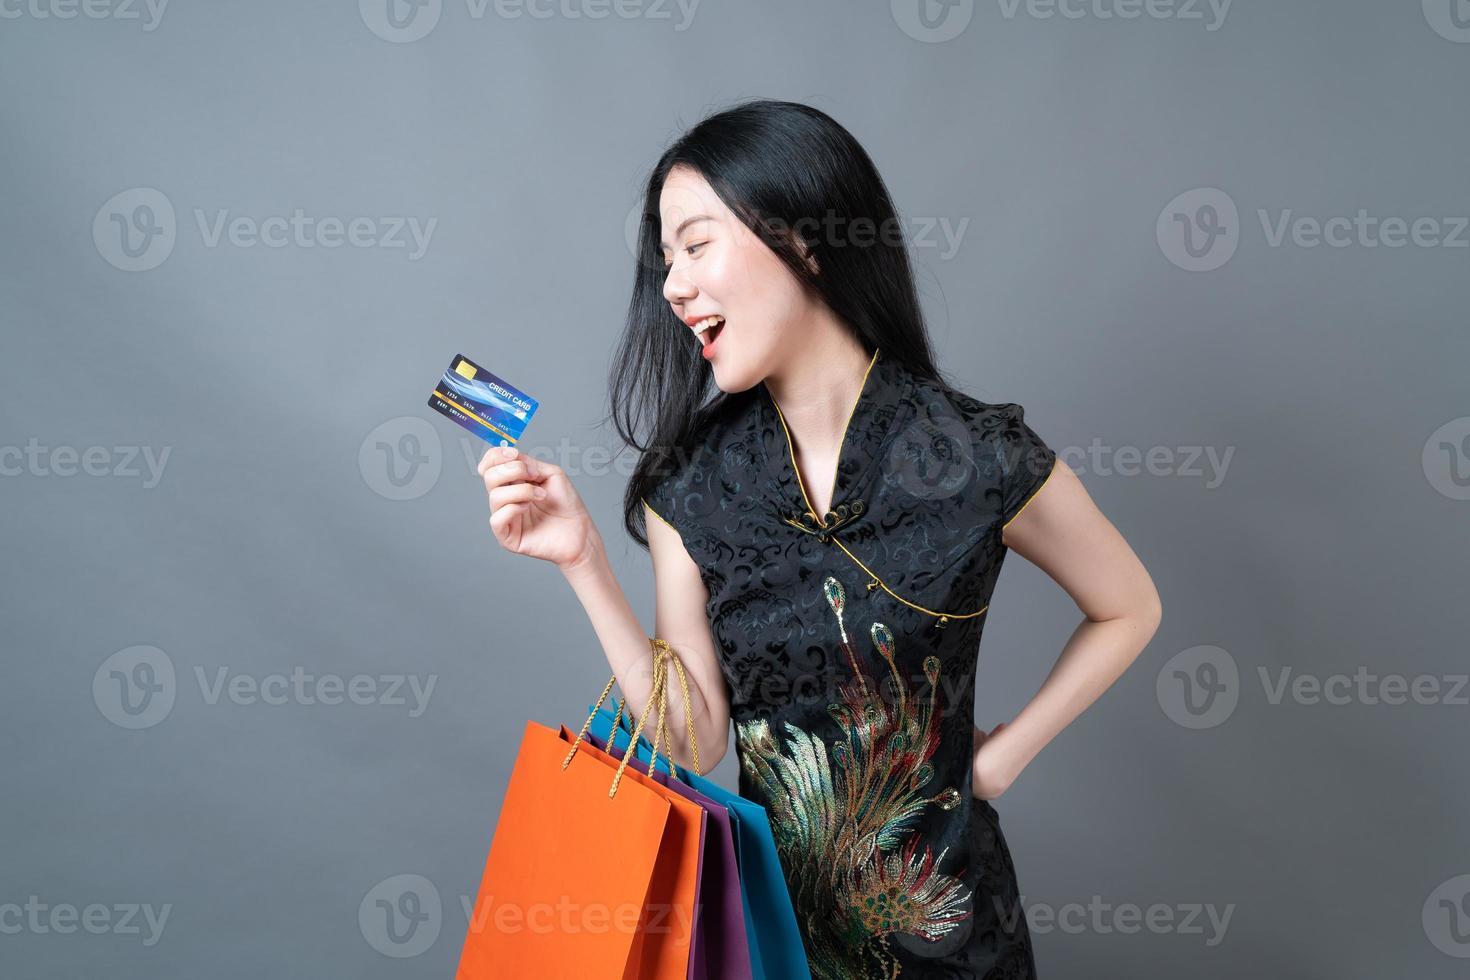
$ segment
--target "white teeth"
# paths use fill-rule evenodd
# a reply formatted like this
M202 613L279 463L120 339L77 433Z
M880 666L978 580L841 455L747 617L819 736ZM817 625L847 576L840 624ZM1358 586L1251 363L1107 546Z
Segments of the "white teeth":
M697 335L701 335L711 327L716 324L724 322L722 317L718 315L713 315L695 324L693 330Z

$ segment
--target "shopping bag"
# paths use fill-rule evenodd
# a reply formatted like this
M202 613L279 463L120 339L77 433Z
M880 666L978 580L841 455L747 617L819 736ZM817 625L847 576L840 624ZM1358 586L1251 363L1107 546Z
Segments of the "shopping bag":
M707 980L694 969L698 953L696 929L702 879L707 822L707 813L692 801L669 794L671 816L643 908L628 965L622 975L630 980ZM587 752L600 759L611 773L619 766L619 760L583 740L578 752ZM637 780L647 787L668 793L668 789L630 765L623 778ZM603 865L620 862L623 857L614 838L603 848ZM559 735L565 745L574 744L577 734L562 725ZM592 874L600 873L600 867L587 869Z
M663 787L672 805L670 831L666 834L645 910L645 919L640 923L626 977L675 978L682 967L684 980L706 980L706 968L697 926L704 872L704 857L708 835L708 813L694 801ZM650 707L657 706L655 751L666 733L669 664L675 667L688 704L687 681L681 664L666 643L650 638L654 646L653 687L642 717L646 718ZM619 761L598 748L584 745L584 749L620 771L632 760L626 751ZM651 786L663 786L643 771L628 769L624 777L640 780ZM574 745L587 734L592 715L576 738L563 726L561 737ZM694 737L691 721L688 728L692 745Z
M638 917L654 880L655 868L670 821L671 805L665 794L638 781L624 780L610 796L613 774L599 761L579 751L563 769L567 746L556 732L533 721L528 721L498 819L459 961L457 980L488 980L510 976L531 976L575 980L593 977L621 978L632 955ZM607 909L607 928L565 929L554 919L567 904L577 909ZM611 868L601 867L611 846L617 846L621 859Z
M704 855L708 833L708 816L698 803L676 795L641 770L635 759L624 774L624 779L647 780L646 785L669 793L674 814L643 910L626 977L639 979L665 977L675 980L710 980L708 972L700 963L698 916L703 903ZM584 738L578 751L589 751L601 759L611 772L618 766L620 760L594 745L589 737ZM620 862L622 856L615 848L605 848L603 864ZM562 725L559 736L567 746L574 742L577 734ZM676 831L671 825L683 822Z
M658 761L699 793L726 806L732 824L753 980L811 980L810 968L765 808L670 760L666 754ZM621 702L616 713L609 707L588 705L593 717L590 731L605 741L617 723L616 747L623 747L637 730L630 715L621 712ZM647 761L652 759L652 744L639 733L635 758Z
M656 767L652 779L698 804L709 815L695 929L695 978L711 980L753 980L748 937L731 819L728 808ZM599 748L606 750L606 743L590 730L586 739ZM629 767L646 773L650 764L635 758ZM623 739L614 755L627 749Z
M628 770L631 753L618 760L586 743L580 734L568 745L559 732L528 720L495 829L457 969L456 980L497 980L504 977L533 977L551 980L688 980L698 877L706 814L697 804L671 793L645 774ZM639 735L656 697L652 697L634 731ZM596 705L600 708L616 679L609 681Z
M665 640L650 637L655 649L655 686L661 690L660 707L652 749L652 764L635 759L632 764L670 788L701 806L709 818L696 927L695 950L695 975L715 980L753 980L744 905L742 901L734 839L728 808L704 795L679 778L674 770L667 727L667 704L673 679L677 679L685 711L687 737L697 774L700 764L687 676L681 660ZM665 772L658 771L659 745L664 745ZM618 700L617 717L623 716L623 701ZM597 738L601 748L607 744Z
M727 805L734 829L754 980L811 980L811 973L765 808L675 763L674 770L686 782L710 798ZM612 730L614 711L604 706L595 713L591 730L603 737ZM627 745L632 719L623 714L624 725L619 727L618 746ZM651 745L645 738L639 737L637 757L646 760L651 757ZM662 757L659 765L666 765L668 757Z

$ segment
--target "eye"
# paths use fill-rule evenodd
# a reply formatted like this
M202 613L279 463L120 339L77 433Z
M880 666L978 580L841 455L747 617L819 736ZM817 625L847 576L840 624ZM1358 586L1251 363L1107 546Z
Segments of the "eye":
M709 242L696 242L684 247L683 251L693 256L694 250L706 246ZM666 258L663 264L664 269L666 273L670 271L672 267L672 261Z

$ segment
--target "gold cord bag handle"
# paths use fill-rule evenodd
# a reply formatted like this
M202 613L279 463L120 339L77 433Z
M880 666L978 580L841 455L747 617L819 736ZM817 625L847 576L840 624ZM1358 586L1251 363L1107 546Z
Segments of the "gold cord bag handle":
M578 734L561 765L564 771L570 763L582 739L589 729L593 719L610 692L616 680L615 674L607 683L592 710ZM641 733L654 699L651 696L639 719L633 737L633 745ZM615 794L627 761L626 756L616 773L608 794L611 799Z
M666 655L657 645L653 645L654 680L649 700L658 706L657 721L653 728L654 736L651 746L651 756L648 770L649 774L656 774L661 747L667 738L666 713L667 715L668 663L673 658ZM665 750L666 769L672 779L679 779L670 748ZM610 746L615 746L615 738L621 724L621 713L624 702L620 698L617 716L614 720L613 736ZM624 751L624 760L634 755L637 738L635 734ZM616 748L609 748L614 754Z
M692 716L692 707L684 665L667 641L656 637L653 641L656 648L661 650L668 661L674 667L680 686L685 708L687 737L690 746L693 764L694 775L703 775L699 762L697 742Z
M665 722L667 711L668 670L666 660L656 655L654 688L657 707L657 721L654 727L654 737L651 747L651 756L648 769L650 775L656 774L660 746L665 744L666 767L671 779L678 779L671 750L671 742L667 742L667 728ZM625 751L625 757L635 752L636 740L630 739L629 744Z
M690 700L686 673L681 660L666 640L650 637L654 652L655 672L655 685L661 679L667 683L666 664L672 664L678 677L685 706L687 736L690 744L693 764L693 772L697 775L703 775L698 756L697 740L692 719L692 704ZM619 698L613 724L614 733L620 729L623 709L625 702ZM678 778L677 772L670 748L666 754L669 759L668 771L673 778ZM657 739L666 735L662 713L655 729ZM658 755L655 751L652 762L656 765ZM662 710L666 701L660 704Z
M614 715L609 743L609 753L615 755L616 751L615 746L616 736L621 730L623 713L626 702L624 698L617 698L616 703L616 710ZM654 683L650 693L650 701L652 701L658 689L660 670L657 655L653 659L654 672L653 670ZM628 716L632 720L631 711Z
M625 768L632 757L647 720L648 714L656 700L659 704L659 714L655 729L655 738L649 772L656 771L659 744L666 731L667 689L667 664L672 664L678 677L685 706L686 728L696 775L701 775L686 674L682 663L666 640L650 637L653 649L654 681L650 696L639 718L609 791L609 798L614 796ZM562 763L562 770L566 769L601 706L606 700L616 682L615 675L607 682ZM614 754L616 733L620 730L624 699L619 698L613 726L608 742L609 754ZM668 768L671 777L678 778L670 750Z

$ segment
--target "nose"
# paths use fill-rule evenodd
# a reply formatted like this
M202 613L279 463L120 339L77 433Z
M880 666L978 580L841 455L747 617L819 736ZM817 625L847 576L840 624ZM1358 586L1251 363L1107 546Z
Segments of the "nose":
M663 295L670 304L676 305L690 301L697 295L698 290L686 274L675 264L668 270L663 288Z

